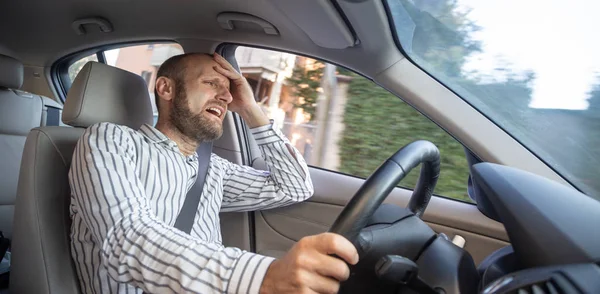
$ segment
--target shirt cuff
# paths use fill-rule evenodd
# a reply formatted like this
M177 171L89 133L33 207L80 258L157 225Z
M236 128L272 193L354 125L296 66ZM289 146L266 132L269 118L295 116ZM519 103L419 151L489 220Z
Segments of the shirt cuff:
M250 129L250 131L253 135L258 145L262 145L285 140L285 137L278 128L275 128L273 120L270 120L270 123L266 125Z
M233 270L227 289L227 293L247 293L258 294L264 278L270 265L276 258L269 257L247 252L245 252L240 257Z

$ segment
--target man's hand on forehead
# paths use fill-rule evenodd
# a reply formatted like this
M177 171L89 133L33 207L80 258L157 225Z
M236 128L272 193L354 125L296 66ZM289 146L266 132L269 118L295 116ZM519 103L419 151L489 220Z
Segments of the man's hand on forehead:
M226 59L219 55L219 54L216 53L212 56L216 63L220 65L212 67L219 73L228 78L231 82L235 82L241 79L243 79L243 76L236 71L233 67Z
M224 76L230 80L230 91L232 95L234 100L232 104L237 101L241 100L246 103L250 102L250 100L254 102L253 92L251 88L245 78L239 73L236 70L226 59L219 55L216 52L213 56L214 61L218 64L212 67L218 73Z
M218 65L213 66L215 71L230 79L230 92L233 98L232 102L229 105L229 109L241 115L242 117L250 127L255 127L265 125L269 123L269 121L256 102L252 89L244 76L237 71L227 60L218 54L214 53L213 58Z

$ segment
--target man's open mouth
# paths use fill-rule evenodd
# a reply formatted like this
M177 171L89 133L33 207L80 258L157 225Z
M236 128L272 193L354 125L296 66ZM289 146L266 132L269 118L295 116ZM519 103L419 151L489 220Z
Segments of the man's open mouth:
M218 107L210 107L206 109L206 111L220 118L224 111L222 108Z

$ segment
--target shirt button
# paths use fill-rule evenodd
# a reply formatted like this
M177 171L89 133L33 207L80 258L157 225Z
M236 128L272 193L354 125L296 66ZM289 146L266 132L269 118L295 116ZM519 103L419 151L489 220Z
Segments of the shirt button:
M272 135L275 133L273 131L269 131L268 134L268 135Z

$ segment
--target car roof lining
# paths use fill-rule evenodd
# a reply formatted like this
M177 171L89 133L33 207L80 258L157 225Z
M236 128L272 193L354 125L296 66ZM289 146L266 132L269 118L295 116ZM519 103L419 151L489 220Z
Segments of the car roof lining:
M350 68L371 77L403 58L394 41L383 5L380 1L368 1L357 3L341 1L337 3L344 14L360 43L344 49L335 49L318 46L307 33L311 28L301 27L307 21L298 21L299 17L287 17L290 11L282 12L280 6L275 4L278 0L264 0L180 1L175 4L168 0L103 1L99 0L81 1L75 0L55 1L33 0L3 2L4 9L0 13L0 31L3 41L0 52L16 57L28 65L48 67L64 56L96 47L114 44L152 40L173 40L179 42L186 51L213 51L220 43L236 43L282 50L319 57ZM274 25L279 32L279 37L257 32L223 30L217 21L217 15L223 12L236 12L254 15ZM94 16L109 20L115 30L110 33L102 33L97 28L84 35L77 35L71 27L74 20ZM319 13L325 0L304 0L307 9L297 12L305 18L308 13ZM339 31L339 20L328 19L319 23L325 32ZM319 18L311 18L311 22L317 22ZM33 21L21 21L26 18Z

